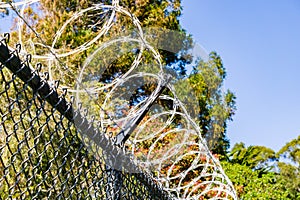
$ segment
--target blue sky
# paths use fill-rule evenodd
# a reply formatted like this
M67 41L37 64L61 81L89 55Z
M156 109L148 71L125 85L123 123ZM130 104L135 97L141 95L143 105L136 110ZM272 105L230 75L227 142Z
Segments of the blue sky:
M278 151L286 142L297 137L300 133L300 34L300 0L251 0L246 1L230 0L223 1L217 0L183 0L183 15L181 21L183 28L193 35L194 39L208 51L215 51L221 56L228 75L224 86L231 89L237 95L237 111L233 122L229 123L228 136L232 144L242 141L247 145L263 145Z

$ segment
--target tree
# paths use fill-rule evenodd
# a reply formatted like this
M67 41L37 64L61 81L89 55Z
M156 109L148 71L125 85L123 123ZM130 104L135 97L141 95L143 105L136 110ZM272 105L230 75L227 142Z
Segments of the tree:
M229 147L229 142L226 136L226 128L228 121L232 119L235 111L235 96L231 91L223 92L222 88L226 75L225 68L219 55L214 52L210 53L210 58L208 62L201 60L195 64L193 73L189 76L186 73L186 64L190 63L192 58L187 51L193 46L192 38L184 31L180 25L179 20L181 13L180 0L170 1L159 1L155 0L139 1L121 1L121 5L131 11L140 21L143 27L151 27L155 26L165 30L169 29L178 32L176 36L181 38L171 41L179 41L180 45L173 42L168 45L175 45L171 48L177 50L173 53L163 49L159 50L162 55L163 64L174 71L179 81L183 79L187 79L189 84L194 90L198 104L196 109L198 120L197 120L202 131L202 136L205 137L210 147L214 153L225 156ZM76 12L80 11L100 1L90 1L86 0L76 1L56 1L40 0L41 7L39 13L29 7L25 12L25 17L40 35L47 45L54 45L54 46L56 53L69 52L84 44L96 36L104 21L108 19L111 13L105 10L91 11L82 15L75 21L66 25L65 29L61 33L55 44L51 43L60 27ZM104 42L117 36L125 31L134 29L130 18L117 13L115 22L108 33L97 41L88 50L64 58L60 58L61 62L51 62L43 60L37 60L48 66L44 71L52 71L49 76L54 80L60 80L60 84L73 89L75 82L74 78L77 77L78 71L89 54ZM111 61L111 59L99 61L98 65L109 65L99 80L102 85L110 82L114 79L127 71L134 59L136 52L131 51L118 58ZM35 43L34 52L38 55L42 55L49 52L40 42L33 32L28 31L24 31L24 46L28 50L32 49L32 44ZM134 98L130 104L141 96L145 97L150 95L153 87L147 86L148 87L138 88ZM150 33L157 38L163 38L164 32L155 31ZM98 77L98 68L91 68L87 73ZM105 52L106 58L114 57L115 51ZM173 106L164 101L166 107ZM16 38L16 33L13 33L13 38ZM24 25L24 30L29 30ZM108 3L111 1L101 1ZM44 15L39 15L41 11Z
M300 198L300 175L299 168L295 167L295 166L288 163L282 162L278 162L278 167L279 171L277 177L280 182L281 182L281 186L283 190L287 191L288 195L287 196L288 198L293 199L299 200Z
M247 166L251 169L259 170L267 168L267 169L271 166L268 166L269 163L276 160L275 152L271 149L263 146L253 146L245 147L245 143L236 143L229 154L230 162L232 163L236 163Z
M177 82L183 81L194 89L196 95L196 99L187 99L191 102L196 100L199 104L195 109L199 124L203 134L215 154L225 155L229 146L229 142L226 136L226 130L227 122L232 119L235 109L235 97L233 93L228 91L224 94L221 88L226 77L226 73L220 57L214 52L210 54L209 61L200 61L195 64L193 73L190 75L186 74L186 64L190 63L191 59L187 52L193 45L192 38L184 31L180 25L179 20L181 13L180 0L170 1L165 0L161 1L157 0L136 1L130 0L122 1L122 5L131 11L140 20L143 27L157 26L165 30L170 29L178 32L181 38L182 44L179 44L176 52L170 52L166 50L159 50L162 56L163 64L175 74ZM104 10L91 11L82 15L75 21L66 25L56 43L52 43L57 32L64 23L77 12L85 9L95 3L99 3L101 1L90 1L84 0L78 1L40 0L40 10L37 11L31 8L26 9L24 17L39 34L45 44L41 44L40 39L24 25L22 28L23 32L24 46L29 52L39 56L50 53L44 45L53 46L52 50L56 53L68 53L85 44L97 35L99 30L105 21L109 18L111 11ZM54 60L35 60L42 62L46 67L42 69L42 72L51 71L50 76L52 80L60 80L61 84L69 88L73 88L76 83L75 78L78 74L78 72L88 55L104 43L109 40L118 36L125 31L134 29L130 18L117 13L115 21L109 32L90 46L90 48L76 54L65 57L59 58L60 61ZM105 85L127 71L139 50L128 52L114 60L100 60L96 65L110 65L100 78L97 75L97 68L93 68L87 72L98 85ZM154 85L149 84L136 89L136 95L127 106L130 107L137 101L138 97L145 96L149 96L153 90ZM183 169L193 162L192 156L184 159L178 168ZM102 104L101 97L95 102L90 102L87 98L85 102L91 105ZM161 101L160 104L167 108L173 106L167 101ZM18 40L16 32L12 32L12 40L16 42ZM105 55L108 57L114 56L114 51L107 51ZM161 38L162 33L153 31L157 39ZM174 137L165 138L164 143L168 144ZM145 56L148 60L149 56L146 51ZM53 124L49 129L56 129ZM177 125L174 121L173 128ZM100 109L96 105L94 109ZM200 173L201 168L195 174ZM102 14L97 15L97 11ZM119 130L114 130L116 134ZM147 144L143 145L146 149ZM123 103L119 98L119 102Z
M213 153L221 155L221 159L226 156L229 146L229 141L226 137L226 129L228 121L231 121L236 109L235 104L236 97L229 89L224 95L222 88L224 81L226 77L226 71L224 67L220 56L216 52L212 52L208 62L200 61L198 65L194 67L194 71L190 76L188 80L192 87L195 91L197 98L199 108L198 115L199 125L202 131L204 137L207 141L210 148Z
M186 64L190 63L192 58L188 51L192 48L193 44L192 39L180 25L181 5L181 0L169 1L166 0L162 1L154 0L138 1L126 0L119 3L126 8L140 20L142 27L158 27L165 31L152 31L151 34L158 38L149 41L154 43L158 42L169 29L178 33L172 39L172 43L167 45L173 45L171 49L176 50L176 52L169 52L168 50L158 49L162 56L163 64L174 71L179 81L187 78L190 86L194 89L196 94L198 122L202 131L203 135L207 140L214 153L225 155L229 147L229 142L226 136L226 128L228 121L232 119L235 111L235 95L229 90L224 94L221 89L226 76L226 72L222 62L221 57L214 52L210 53L210 58L208 62L202 61L196 62L193 73L189 76L186 73ZM60 28L74 13L85 9L91 6L95 3L111 3L111 1L84 0L78 1L41 0L39 11L29 8L25 10L25 19L27 19L43 40L49 46L54 45L54 51L59 54L63 52L67 53L79 47L96 36L106 20L110 17L111 11L101 10L92 10L84 14L74 21L69 23L61 33L55 44L52 44L53 39ZM115 22L108 33L97 41L87 50L64 58L60 58L61 62L49 62L49 60L37 60L47 66L42 70L46 71L53 70L49 77L55 80L60 80L60 84L73 89L76 81L73 79L78 76L78 71L89 54L106 41L116 37L129 30L129 34L134 29L130 17L119 14L117 14ZM106 84L127 71L134 59L136 53L132 52L128 52L112 61L108 59L97 64L109 65L99 80L101 83ZM44 47L34 33L32 33L24 24L23 29L29 31L23 31L24 47L30 52L39 55L48 54L48 49ZM151 87L143 87L141 95L138 91L136 96L146 96L152 93ZM97 76L97 70L94 67L85 73ZM117 51L105 51L106 58L112 57ZM12 37L14 41L18 40L16 32L12 32Z
M282 182L278 180L276 173L270 172L260 175L259 171L253 171L250 167L236 163L232 163L225 161L221 162L223 168L234 185L240 199L250 200L262 199L260 200L269 199L288 199L288 191L284 190L282 186Z
M299 137L289 142L276 153L272 149L262 146L252 146L246 147L244 143L236 143L228 155L228 160L222 162L222 166L233 183L240 198L245 199L300 199L300 186L299 159L298 155L299 149Z
M289 159L295 166L299 168L300 166L300 136L299 134L298 138L294 139L286 144L286 145L281 148L277 154L277 156L285 159Z
M300 136L297 137L299 138L294 139L281 148L277 153L278 158L280 158L280 160L278 163L278 168L280 175L279 174L279 179L283 182L283 186L285 190L287 190L291 199L300 199Z

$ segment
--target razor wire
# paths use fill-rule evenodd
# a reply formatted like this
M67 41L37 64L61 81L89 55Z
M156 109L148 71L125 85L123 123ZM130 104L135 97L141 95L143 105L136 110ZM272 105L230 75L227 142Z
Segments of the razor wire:
M74 93L74 106L84 113L84 118L97 122L97 127L101 134L105 132L107 138L114 136L128 123L141 112L142 108L146 106L148 100L152 98L165 79L164 74L166 74L158 52L147 40L138 19L126 9L119 5L119 0L113 0L111 5L97 4L77 12L63 24L56 33L51 45L47 45L40 36L26 21L22 14L25 8L36 1L23 1L16 3L0 3L0 8L12 8L18 15L18 29L19 41L21 45L19 51L13 51L22 58L30 52L33 59L47 62L46 82L52 83L52 87L59 91L64 91L63 98ZM176 90L172 84L168 82L167 87L169 94L160 95L158 100L171 102L172 107L166 109L157 104L157 109L152 109L150 114L142 121L130 138L124 145L123 150L130 153L129 163L133 162L151 176L152 181L158 183L169 195L173 195L177 199L201 199L205 198L220 199L237 199L235 191L231 182L226 175L219 162L210 151L201 135L201 131L197 124L186 108L184 104L176 94ZM127 36L115 38L101 44L98 53L116 44L132 42L138 44L139 51L136 55L128 71L103 85L90 87L87 83L84 70L90 66L92 59L85 62L76 79L76 87L72 88L68 85L59 84L55 79L53 67L66 71L65 76L69 69L61 59L78 54L89 49L113 27L117 14L121 14L130 18L135 29L136 37ZM110 153L114 141L106 140L106 146L101 146L92 135L86 137L85 128L90 126L82 126L82 120L72 120L63 118L66 113L56 116L56 107L50 108L50 115L44 109L45 104L35 92L33 97L27 99L29 106L37 107L39 111L30 123L29 131L24 127L24 139L19 141L19 136L15 136L19 146L23 146L31 138L48 137L41 133L36 136L30 136L28 132L34 133L33 127L37 126L40 132L52 130L48 125L50 118L57 123L50 136L50 142L45 143L49 149L54 141L51 137L56 134L61 137L59 141L67 144L80 143L80 149L74 150L78 154L83 148L86 154L92 154L92 159L100 160L98 172L99 180L105 180L105 173L99 173L105 171L105 154L110 154L115 158L119 151ZM98 11L102 14L110 15L93 39L67 52L63 52L59 49L55 49L56 44L69 24L89 11ZM54 174L48 169L49 174L41 182L37 182L38 186L37 195L42 193L43 183L46 189L45 180L50 177L52 182L60 182L58 188L52 187L46 191L48 197L57 192L59 197L66 198L64 192L69 185L76 194L81 194L85 187L94 187L91 194L96 195L95 191L105 189L92 184L100 184L93 181L95 174L89 174L90 179L85 174L86 185L78 184L79 178L83 170L78 168L76 172L69 169L64 169L65 165L56 163L58 155L57 151L50 163L59 167L59 174ZM140 80L144 83L148 81L156 87L149 96L141 100L135 105L127 106L129 97L123 97L125 88L133 82ZM137 179L127 183L121 190L124 199L154 199L160 197L139 187L148 187L147 185L139 186ZM24 24L32 30L39 42L34 45L40 45L47 49L49 53L42 55L34 54L34 50L27 50L22 37L22 28ZM9 188L9 195L12 195L17 186L23 197L35 190L27 188L24 192L19 186L8 181L6 170L10 167L14 168L12 160L8 165L1 160L5 170L1 185L5 181ZM6 112L1 110L3 128L6 121L7 112L13 118L11 105L19 104L19 97L11 103L8 92L9 86L5 86L1 94L7 99L9 107ZM151 54L153 61L157 67L156 73L142 71L141 67L145 52ZM3 85L16 85L18 72L13 73L12 80L6 82L4 65L1 65ZM62 130L72 135L72 130L81 127L80 135L72 136L77 138L67 142L67 137L58 131ZM23 157L19 147L16 152L10 151L7 142L2 147L2 152L9 154L14 158L17 154ZM92 106L84 103L88 99L93 102L98 101L93 96L100 93L105 95L101 105L97 103ZM71 167L75 165L78 155L72 157L70 148L63 157L65 162L68 155L71 162ZM15 88L17 93L22 93L26 96L29 82L25 82L23 89ZM32 165L30 156L22 162L38 170L40 163ZM5 130L7 140L18 131L16 127L11 130ZM128 189L137 190L147 196L128 197L133 193ZM177 167L188 159L193 159L183 170ZM62 181L61 177L63 169L67 171L67 181ZM18 176L25 174L26 167L22 167L21 171L14 170ZM28 155L37 149L27 144ZM41 152L36 152L40 159L47 152L46 148ZM112 164L112 168L122 171L125 167ZM107 192L101 191L97 197L107 198ZM21 115L19 120L14 120L14 127L23 122ZM88 111L94 106L100 109L96 112ZM44 122L39 122L42 115L47 116ZM126 182L126 173L123 174L122 182ZM75 179L73 187L68 179ZM171 138L173 142L166 143L166 138ZM38 176L33 173L30 180ZM17 6L22 6L21 10L16 9ZM117 116L117 112L123 112ZM176 120L177 125L173 125ZM39 74L40 70L35 71Z

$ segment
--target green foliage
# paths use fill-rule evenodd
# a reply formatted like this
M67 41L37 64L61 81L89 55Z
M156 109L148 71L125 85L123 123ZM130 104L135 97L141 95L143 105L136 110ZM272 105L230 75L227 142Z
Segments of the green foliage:
M259 171L254 171L249 167L245 165L237 164L238 163L233 164L226 161L221 162L221 163L227 175L234 185L240 199L251 200L262 199L260 200L271 199L275 200L280 199L288 199L288 191L284 190L281 183L278 179L277 175L273 171L266 174L260 175Z
M280 158L280 162L278 162L278 168L280 175L280 180L282 181L285 188L288 192L291 199L300 199L300 135L296 138L289 142L284 146L277 152L277 156Z
M247 166L251 169L262 169L266 167L268 167L267 164L272 161L276 160L275 152L271 149L263 146L253 146L245 147L245 143L239 143L235 144L229 155L230 159L232 163L236 163Z
M252 146L246 147L244 143L235 144L228 156L230 160L222 162L222 165L226 173L233 183L241 199L289 199L293 200L300 199L300 180L299 159L298 155L299 149L299 137L287 143L279 152L275 153L272 149L262 146Z
M200 61L197 67L195 67L193 72L188 80L191 86L194 90L197 97L199 108L198 112L199 124L203 134L207 141L209 146L213 153L219 154L223 157L225 156L229 147L229 141L225 136L227 124L234 114L236 109L235 105L235 101L236 97L232 92L228 90L225 94L222 90L223 83L226 77L226 72L221 59L219 55L212 51L208 62Z
M281 182L282 183L282 187L288 192L288 197L291 199L299 200L300 198L300 172L299 168L295 167L295 166L288 163L280 162L278 163L279 173L278 178Z
M296 166L300 167L300 136L299 134L298 138L294 139L286 144L285 146L281 148L279 152L277 154L278 157L282 157L286 159L290 159Z

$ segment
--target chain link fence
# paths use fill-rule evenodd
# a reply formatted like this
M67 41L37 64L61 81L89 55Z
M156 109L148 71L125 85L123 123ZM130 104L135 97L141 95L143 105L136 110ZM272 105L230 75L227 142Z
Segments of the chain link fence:
M0 153L0 199L105 199L109 200L124 199L172 199L147 173L130 173L125 170L117 171L110 168L106 163L124 160L124 168L129 167L140 171L136 165L123 153L122 149L114 145L112 139L99 132L96 125L86 119L84 115L74 110L71 101L66 92L59 93L56 86L50 86L47 81L47 73L43 79L39 72L41 65L37 65L34 70L30 63L30 55L20 58L19 53L20 46L16 45L16 49L11 49L8 45L8 33L0 42ZM84 146L83 135L93 139L101 150L97 150L98 154L94 154Z

